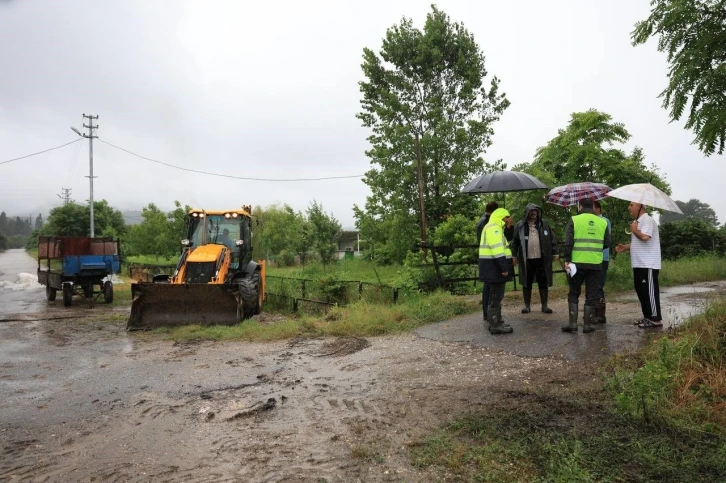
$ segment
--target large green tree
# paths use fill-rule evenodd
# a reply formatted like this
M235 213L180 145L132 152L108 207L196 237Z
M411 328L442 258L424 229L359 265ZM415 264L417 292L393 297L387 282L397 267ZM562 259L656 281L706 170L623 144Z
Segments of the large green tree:
M696 135L694 142L704 154L710 155L716 152L723 155L726 144L726 0L652 0L650 16L645 20L637 23L631 37L634 45L644 44L652 37L658 37L657 50L666 52L670 68L668 75L668 86L660 95L663 99L663 107L669 109L670 119L679 120L687 110L686 128L693 130Z
M88 205L82 205L74 202L70 202L51 209L46 221L39 230L39 234L51 236L90 236L90 211ZM99 236L122 237L126 232L126 226L121 212L110 206L106 200L94 201L94 235Z
M329 264L333 259L338 247L338 243L342 230L341 225L333 215L325 212L321 203L313 200L306 211L309 224L310 224L310 234L311 248L317 253L324 265Z
M676 200L675 202L679 207L683 213L683 214L665 211L661 215L660 224L683 220L688 218L699 219L717 228L719 224L717 216L714 210L706 203L704 203L697 199L691 199L687 202L684 202Z
M180 240L184 237L184 218L190 207L182 208L179 202L175 200L175 209L167 213L158 208L155 204L151 203L142 209L141 215L143 219L141 223L131 226L127 240L127 249L130 254L153 255L158 261L158 257L172 257L179 254L181 250Z
M301 212L297 212L285 203L284 206L272 205L265 208L256 207L254 211L256 228L253 232L254 236L253 240L254 258L263 258L276 261L279 265L288 265L293 264L296 254L302 263L306 263L307 253L311 250L309 238L309 229L307 221Z
M452 22L445 13L433 6L421 31L414 27L412 21L406 18L388 30L378 54L369 48L364 49L362 69L366 79L360 83L362 111L357 116L372 133L368 138L372 148L366 152L373 166L366 174L363 181L372 189L364 210L356 206L354 210L358 226L368 243L392 254L401 251L385 247L397 237L396 244L414 247L418 238L427 237L420 224L421 212L425 213L425 226L431 230L450 214L474 212L476 204L476 198L458 195L461 187L475 175L481 174L486 168L482 155L491 143L492 126L510 103L499 89L499 80L494 76L486 86L485 57L471 34L459 23Z
M712 224L707 222L702 219L689 217L678 221L663 223L659 231L661 243L662 255L664 259L675 259L686 256L696 256L708 254L723 256L726 245L726 235L723 230L719 230Z
M655 166L646 167L644 153L637 147L628 155L621 146L632 137L623 124L614 122L609 114L592 109L585 112L573 113L567 127L559 130L557 135L546 145L538 149L532 163L515 166L513 170L524 171L534 175L551 187L577 182L590 181L602 183L614 188L628 184L649 182L668 193L670 188ZM510 195L507 199L507 206L517 220L523 217L526 204L532 202L542 206L544 213L560 238L567 220L577 208L566 209L543 202L544 191L531 191ZM605 214L613 221L613 241L624 241L626 236L624 231L631 220L627 211L627 201L607 198L603 201Z

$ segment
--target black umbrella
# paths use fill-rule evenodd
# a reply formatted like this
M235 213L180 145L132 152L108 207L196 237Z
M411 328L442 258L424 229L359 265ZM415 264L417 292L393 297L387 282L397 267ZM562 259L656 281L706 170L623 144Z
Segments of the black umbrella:
M548 187L537 178L524 172L510 171L496 171L479 176L465 185L460 192L473 194L480 193L487 193L508 192L523 191L541 189L548 189Z

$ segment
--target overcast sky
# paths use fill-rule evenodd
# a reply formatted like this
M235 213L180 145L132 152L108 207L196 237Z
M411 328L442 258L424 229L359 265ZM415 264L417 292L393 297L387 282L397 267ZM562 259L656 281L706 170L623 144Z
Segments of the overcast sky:
M43 0L0 0L0 162L75 140L70 125L83 130L82 113L99 115L99 138L144 156L177 166L240 177L286 179L363 175L371 166L365 155L369 132L359 123L362 50L367 47L379 52L386 29L408 16L421 29L432 2L408 0L328 1L262 1ZM643 147L647 164L655 163L671 184L675 200L699 199L714 208L721 222L726 221L726 164L723 155L706 158L691 144L694 135L669 119L657 96L667 84L665 55L656 51L655 42L632 48L629 37L635 22L648 17L649 0L522 0L518 2L439 0L437 6L469 29L485 54L489 73L497 75L512 104L494 128L493 144L484 157L491 161L501 158L510 166L527 161L566 125L572 112L594 108L608 113L630 131L633 140L624 148ZM364 205L369 190L360 177L306 182L247 181L195 174L145 161L95 140L94 145L94 199L105 199L118 210L139 209L151 202L168 211L175 201L212 210L247 204L266 206L286 203L303 212L314 198L347 228L354 227L353 204ZM60 204L63 188L71 188L71 198L83 203L89 196L87 140L42 155L0 165L0 210L12 215L36 215Z

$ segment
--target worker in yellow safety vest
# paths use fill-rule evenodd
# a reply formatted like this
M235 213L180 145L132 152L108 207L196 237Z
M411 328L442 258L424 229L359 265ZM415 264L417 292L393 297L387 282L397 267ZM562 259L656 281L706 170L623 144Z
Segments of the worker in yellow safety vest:
M504 230L512 226L513 220L508 211L503 208L498 208L492 212L487 224L482 231L479 243L479 280L483 282L485 287L489 287L490 294L489 299L489 306L487 311L490 334L504 334L513 332L512 327L502 321L501 312L501 303L503 299L506 282L512 279L513 268L512 263L512 256Z
M599 298L603 254L603 250L610 247L610 233L607 229L607 221L595 214L593 208L594 204L592 199L583 199L579 201L578 214L571 218L566 228L565 237L563 245L563 258L568 275L569 285L568 303L569 307L569 323L562 327L563 331L574 333L578 332L578 309L582 283L585 282L585 299L583 332L588 333L594 330L591 324Z

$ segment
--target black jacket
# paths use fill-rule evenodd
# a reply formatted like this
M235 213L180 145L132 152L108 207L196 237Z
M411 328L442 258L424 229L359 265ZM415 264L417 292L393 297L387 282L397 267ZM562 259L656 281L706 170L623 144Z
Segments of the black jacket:
M527 249L529 237L529 225L528 218L531 211L536 209L537 213L537 220L535 225L539 234L540 250L547 280L548 287L551 287L553 283L553 274L552 263L553 255L557 255L557 242L554 234L548 222L541 217L541 208L533 203L529 203L525 209L524 218L515 224L514 229L514 234L511 245L512 255L517 258L518 264L519 281L523 288L527 288Z

